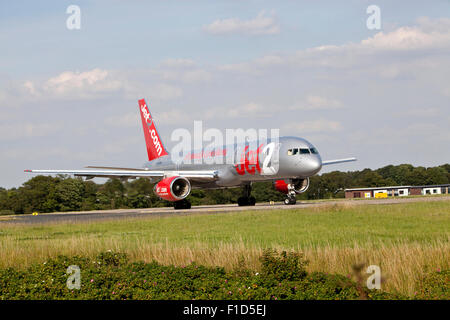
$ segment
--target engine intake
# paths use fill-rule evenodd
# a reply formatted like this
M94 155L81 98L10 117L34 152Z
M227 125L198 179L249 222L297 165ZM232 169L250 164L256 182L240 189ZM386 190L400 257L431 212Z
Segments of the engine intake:
M172 176L174 177L169 177L162 180L155 185L154 191L156 195L165 200L170 201L178 201L183 199L187 197L191 190L191 186L189 180L184 177L178 176Z
M305 178L303 179L293 179L292 182L294 189L293 189L297 195L298 194L305 192L309 187L309 178ZM277 190L282 193L287 194L289 193L288 187L288 183L284 180L276 180L274 184L276 189Z

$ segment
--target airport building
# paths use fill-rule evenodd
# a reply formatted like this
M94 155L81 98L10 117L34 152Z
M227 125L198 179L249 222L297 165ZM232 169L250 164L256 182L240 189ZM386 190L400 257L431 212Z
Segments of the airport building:
M359 188L345 189L345 198L383 198L399 196L420 195L427 195L446 194L450 194L450 184L445 184L441 185L435 185L413 186L391 186L381 187L363 188Z

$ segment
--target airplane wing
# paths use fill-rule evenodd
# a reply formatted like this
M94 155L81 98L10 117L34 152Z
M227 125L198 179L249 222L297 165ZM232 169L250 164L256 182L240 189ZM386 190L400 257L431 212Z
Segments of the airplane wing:
M85 166L85 168L96 169L100 169L117 170L123 170L136 171L140 171L144 169L140 168L130 168L118 167L100 166Z
M342 163L356 161L357 159L353 157L351 158L340 159L334 160L330 160L322 161L322 166L326 165Z
M218 171L212 170L170 170L156 170L134 169L128 168L130 169L110 170L23 170L28 173L47 174L66 174L85 177L90 180L95 177L108 178L120 178L124 179L129 178L143 177L150 178L162 178L172 176L182 176L186 178L198 181L207 181L216 180L218 177Z

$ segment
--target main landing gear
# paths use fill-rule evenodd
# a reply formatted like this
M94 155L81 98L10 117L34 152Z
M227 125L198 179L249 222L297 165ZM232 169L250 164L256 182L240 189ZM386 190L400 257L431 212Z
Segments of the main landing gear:
M245 184L243 190L243 196L239 197L238 200L238 205L241 206L254 206L256 202L256 201L255 197L251 196L251 184Z
M185 199L181 199L183 200L175 201L174 204L174 209L189 209L191 208L191 204L189 200Z

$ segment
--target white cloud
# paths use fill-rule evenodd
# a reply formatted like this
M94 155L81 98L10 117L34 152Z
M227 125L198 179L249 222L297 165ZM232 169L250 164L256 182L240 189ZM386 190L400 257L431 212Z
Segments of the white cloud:
M26 90L32 95L36 95L37 93L37 92L33 83L34 82L29 81L25 81L23 85L25 89Z
M154 72L165 81L176 82L181 82L187 84L192 84L211 81L213 79L213 75L210 72L203 69L198 69L180 70L172 69L170 70L165 69L161 70L158 70Z
M35 82L28 80L23 83L23 89L27 95L37 98L41 97L45 99L50 98L91 98L99 95L116 91L124 88L124 83L112 75L109 71L96 68L91 70L82 72L65 71L44 81L35 81Z
M162 83L164 84L159 84L149 89L148 91L152 97L157 99L164 100L168 100L181 97L183 93L182 89L178 87L166 84Z
M139 112L136 108L136 112L130 112L122 115L114 116L110 116L105 119L105 124L109 126L116 127L135 127L135 126L140 124Z
M267 55L260 58L258 58L254 61L258 64L262 66L266 66L279 65L283 63L284 62L282 57L277 55Z
M372 37L362 41L360 45L363 47L376 49L391 50L409 50L444 47L450 45L450 29L445 30L437 29L431 30L420 25L421 26L409 27L402 27L394 31L387 33L379 32Z
M193 120L191 117L181 110L174 108L166 108L170 111L158 111L152 112L152 108L150 106L150 111L155 122L158 127L161 126L181 124L185 124ZM105 124L112 127L129 128L134 128L138 127L141 128L141 122L139 112L136 107L136 112L130 112L122 115L112 116L105 119Z
M100 92L107 92L116 90L122 87L122 82L112 78L110 74L107 70L102 70L97 68L92 70L83 72L77 72L67 71L62 73L55 77L51 78L44 83L43 89L48 92L63 95L73 93L82 93L86 94Z
M53 146L25 147L16 147L8 149L4 156L10 159L19 160L29 158L31 153L33 155L33 163L39 159L57 158L59 161L63 159L68 160L76 160L84 162L82 163L90 162L91 165L93 161L103 160L103 166L106 160L111 161L111 156L129 152L130 146L144 146L143 136L133 136L122 139L116 139L93 147L85 148L82 150L76 150L72 149L66 145L62 146L58 145Z
M349 138L352 143L355 142L366 146L369 140L371 145L380 145L382 146L389 145L401 148L402 147L406 147L414 149L414 152L417 152L418 141L423 140L420 144L426 146L427 148L431 145L441 142L450 143L450 132L444 131L434 123L424 122L415 122L409 121L410 123L401 127L392 127L385 125L367 130L361 130L352 134ZM445 158L437 157L446 161Z
M218 71L228 72L245 73L243 74L260 75L262 70L262 69L266 69L272 67L281 67L288 62L284 57L277 55L267 55L260 58L256 58L254 61L250 62L237 63L231 64L219 65L217 68Z
M442 89L442 94L446 96L450 97L450 86Z
M320 110L339 109L343 107L342 103L338 100L315 95L309 95L305 100L297 103L289 108L291 110Z
M188 71L182 74L181 77L182 81L188 84L190 84L200 82L207 82L211 81L212 77L212 75L209 71L199 69L199 70Z
M238 18L219 19L215 21L210 24L203 27L205 31L211 34L217 35L226 34L234 34L257 35L269 35L278 34L280 31L280 27L274 17L269 17L265 16L265 12L261 11L257 16L258 17L248 20L242 20Z
M192 60L190 59L176 58L165 59L161 64L161 66L166 67L178 67L176 68L183 67L192 67L196 65L196 63Z
M231 119L252 117L253 118L257 117L260 118L269 117L271 113L268 113L268 110L273 111L270 109L266 108L259 104L254 102L250 102L245 104L234 107L208 108L210 109L200 117L202 118L209 119L213 119L218 117Z
M33 81L27 80L16 90L22 98L35 100L38 99L44 100L61 99L91 99L107 97L113 94L118 94L126 98L135 99L144 95L150 94L153 99L162 100L168 100L182 97L183 91L179 86L160 82L171 77L164 77L164 72L156 72L157 77L152 76L144 80L132 78L125 72L117 72L95 68L91 70L82 72L65 71L55 76L43 81ZM206 72L201 72L197 70L185 72L181 75L172 74L172 79L187 82L203 81L208 80L210 75ZM166 74L170 74L169 70Z
M230 72L239 72L252 74L250 73L256 73L256 68L253 68L251 64L252 63L236 63L234 64L227 64L218 66L217 68L219 71Z
M61 125L53 123L45 123L37 124L26 122L28 123L4 124L0 125L0 140L4 141L8 141L28 138L41 137L46 136L57 133L61 129Z
M52 147L45 147L46 148L41 147L20 147L10 148L6 153L5 151L4 157L11 159L18 160L30 158L29 157L31 153L33 156L33 163L38 159L59 158L59 159L68 157L72 157L73 155L77 155L77 153L71 153L68 148Z
M395 53L408 55L409 59L414 59L413 51L426 50L430 53L440 53L437 49L450 48L450 19L441 19L431 20L427 18L420 18L415 26L409 27L401 27L389 32L380 32L357 43L348 43L340 45L324 45L300 50L292 54L280 55L270 55L247 62L218 66L218 71L232 71L256 75L260 75L264 71L272 71L274 67L316 68L334 68L341 69L350 68L354 71L363 66L368 68L374 65L379 66L385 66L379 70L380 77L391 78L399 75L400 70L398 65L402 66L402 61L396 60L393 70L390 65L386 65L386 56L382 55Z
M253 102L251 102L236 108L231 108L226 110L225 116L229 117L230 118L236 118L250 116L254 116L264 114L265 108L258 104Z
M435 107L425 107L421 108L409 108L407 112L408 112L408 116L419 117L419 118L428 117L435 117L440 115L440 109ZM398 112L394 114L399 117L404 117L406 113L402 112Z
M152 114L155 120L156 125L159 127L169 125L175 125L186 124L193 121L195 119L191 116L193 115L185 112L187 111L180 110L175 108L168 108L166 109L170 109L170 111L156 112Z
M304 133L321 132L336 132L341 130L342 126L340 122L324 119L320 119L316 120L299 122L291 122L283 126L282 130L292 133L296 133L300 134Z
M139 146L144 147L144 140L141 135L135 136L122 138L111 141L110 139L107 143L102 144L102 146L94 151L91 152L90 159L93 159L92 153L104 155L105 154L111 155L115 155L125 153L125 154L130 150L130 146Z

